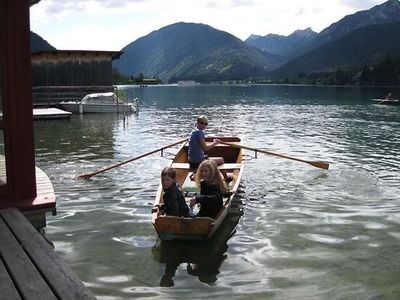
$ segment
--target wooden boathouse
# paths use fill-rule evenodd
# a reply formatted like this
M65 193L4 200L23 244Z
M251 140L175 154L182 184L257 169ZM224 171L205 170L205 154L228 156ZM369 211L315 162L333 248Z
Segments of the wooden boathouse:
M35 165L32 101L32 89L29 12L30 6L36 4L40 0L0 0L0 167L0 299L96 299L91 291L80 281L78 277L62 260L56 253L45 238L38 231L46 225L46 213L51 212L55 213L56 207L55 195L52 184L46 174Z
M93 93L113 92L112 64L112 60L119 58L122 52L114 51L98 51L76 50L56 50L50 51L32 53L32 79L33 105L52 105L57 104L62 101L74 101L83 98L86 94Z

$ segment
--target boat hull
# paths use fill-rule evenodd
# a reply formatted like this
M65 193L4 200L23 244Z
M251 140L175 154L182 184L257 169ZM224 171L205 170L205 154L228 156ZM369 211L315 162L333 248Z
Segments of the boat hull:
M134 113L136 112L136 108L132 105L128 104L114 105L94 104L82 104L78 102L61 102L60 104L64 110L66 110L73 113Z
M395 99L391 100L381 99L370 99L376 104L383 105L400 106L400 100Z
M229 188L233 193L229 197L225 197L223 207L217 217L214 219L207 217L190 217L188 218L163 215L156 207L163 203L162 199L163 191L161 183L160 183L154 205L152 216L152 222L160 239L163 240L187 240L198 241L207 240L211 238L217 230L225 218L230 207L234 196L238 188L243 172L242 150L239 148L235 148L220 144L207 153L210 157L215 156L223 157L226 163L220 167L225 169L228 173L232 174L234 179L230 184ZM177 182L182 186L187 202L194 196L195 191L194 182L189 179L192 172L188 166L188 147L185 143L180 149L170 165L176 169L177 177ZM239 143L240 139L233 137L218 137L221 141ZM212 138L207 138L205 142L212 142Z

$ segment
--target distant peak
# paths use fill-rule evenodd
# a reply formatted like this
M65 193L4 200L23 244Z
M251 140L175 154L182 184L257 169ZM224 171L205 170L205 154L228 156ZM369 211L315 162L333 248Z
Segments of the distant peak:
M198 27L196 26L203 27L208 27L208 25L200 23L185 22L181 21L176 23L170 24L162 28L173 27Z
M288 35L292 37L297 36L303 36L308 37L306 36L316 35L317 33L313 31L310 27L307 28L302 30L297 30L292 33L293 34Z
M309 27L308 27L304 29L299 29L293 32L302 32L311 31L313 30Z
M262 37L263 36L251 34L247 39L248 40L257 39Z

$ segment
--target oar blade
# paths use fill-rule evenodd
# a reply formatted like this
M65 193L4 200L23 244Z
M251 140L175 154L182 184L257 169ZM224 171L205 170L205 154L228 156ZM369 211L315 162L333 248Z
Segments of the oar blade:
M310 161L297 158L286 155L276 153L260 149L257 149L252 147L224 142L221 141L220 143L231 146L232 147L240 148L250 150L275 156L292 160L307 163L315 167L328 170L329 168L329 164L325 162L319 161Z
M329 168L329 164L321 161L310 161L312 162L307 162L311 165L319 168L328 170Z
M77 177L80 179L85 180L89 179L97 173L91 173L89 174L84 174Z

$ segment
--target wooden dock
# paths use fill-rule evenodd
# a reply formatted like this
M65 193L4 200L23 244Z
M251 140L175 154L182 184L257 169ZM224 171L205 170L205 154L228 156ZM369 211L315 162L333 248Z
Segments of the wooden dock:
M42 120L57 119L61 119L70 118L70 117L72 113L67 111L62 110L57 108L34 108L33 111L33 116L34 120Z
M46 213L51 212L53 216L56 215L56 197L54 189L52 184L47 174L37 167L35 167L36 180L37 194L36 198L31 202L27 202L21 201L18 207L23 213L25 217L29 220L36 229L38 229L46 227Z
M14 207L17 206L24 214L36 229L40 229L46 227L46 213L50 212L54 215L56 215L56 195L52 184L47 174L37 167L35 167L36 185L36 191L37 189L36 197L32 198L24 198L19 201L17 205L13 203L10 199L1 199L0 208ZM5 166L5 157L0 154L0 184L7 184L7 176Z
M89 299L96 299L90 290L86 287L72 270L55 252L50 245L37 231L18 209L14 208L0 210L0 294L0 298L4 300L25 299L39 299L43 300L50 299L68 299L72 300Z

